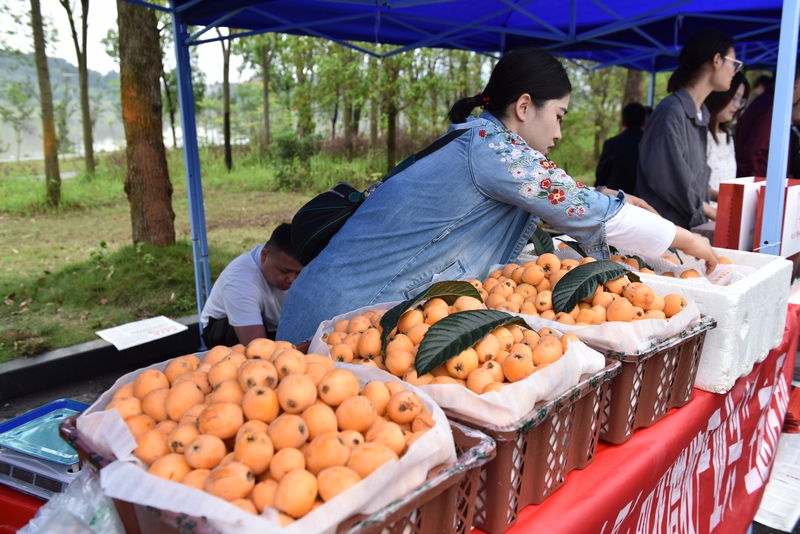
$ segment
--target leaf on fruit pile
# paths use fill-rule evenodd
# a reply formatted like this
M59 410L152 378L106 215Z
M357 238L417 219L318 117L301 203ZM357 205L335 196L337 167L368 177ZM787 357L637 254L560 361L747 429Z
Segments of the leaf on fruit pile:
M492 310L471 310L452 314L439 320L428 329L419 346L415 362L415 367L419 376L427 373L461 352L474 345L499 326L510 324L516 324L527 328L531 328L523 319L504 312Z
M684 262L683 261L679 254L677 249L673 247L668 248L668 250L674 254L680 263L682 266Z
M388 343L388 336L397 325L403 313L417 303L437 297L443 299L448 305L452 305L459 296L471 296L483 302L480 294L474 286L468 282L462 281L444 281L435 283L425 292L411 299L402 302L386 312L381 319L380 324L382 328L382 333L381 335L382 347L381 351L385 358L385 350Z
M587 257L587 255L577 242L569 240L563 240L559 239L559 241L565 244L575 251L582 257Z
M553 240L549 233L541 228L537 228L527 242L534 245L535 252L538 257L545 253L553 253L555 248L554 245Z
M639 270L646 268L652 270L654 269L648 264L640 257L636 255L627 256L636 260L639 266Z
M571 311L578 302L594 294L598 286L610 280L614 280L623 276L633 274L628 270L615 262L607 261L597 261L574 267L560 279L553 290L552 297L553 310L557 313Z

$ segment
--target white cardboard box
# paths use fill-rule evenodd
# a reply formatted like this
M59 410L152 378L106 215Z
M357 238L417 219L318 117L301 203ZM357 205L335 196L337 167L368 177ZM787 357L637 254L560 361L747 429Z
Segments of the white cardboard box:
M716 249L718 254L727 257L735 264L756 267L757 271L743 279L728 286L718 286L691 279L676 279L656 275L640 274L642 281L661 294L679 293L695 301L701 313L711 315L717 322L717 327L707 333L694 387L719 394L729 391L737 379L750 373L754 364L764 360L771 349L778 345L783 336L789 298L792 263L784 258L770 255L726 249ZM682 254L685 264L699 271L705 267L699 262Z

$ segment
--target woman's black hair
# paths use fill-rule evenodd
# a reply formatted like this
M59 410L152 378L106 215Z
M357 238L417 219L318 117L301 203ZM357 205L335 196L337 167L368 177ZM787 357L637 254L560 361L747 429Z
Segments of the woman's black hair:
M734 47L735 41L729 36L717 30L708 28L697 32L691 35L684 45L679 56L679 66L669 79L668 86L668 91L672 93L687 85L697 74L703 65L713 59L718 52L724 58Z
M709 125L709 129L715 142L720 143L716 135L717 125L721 129L726 132L726 142L729 142L731 137L730 122L723 123L719 123L717 119L717 113L726 107L733 99L740 85L744 85L744 99L748 98L750 91L750 85L743 73L740 71L735 74L727 91L713 92L706 98L705 103L709 110L710 116ZM734 119L740 115L743 111L745 107L741 107L734 116Z
M453 124L464 123L475 107L482 107L498 118L505 118L508 106L525 93L529 94L536 108L541 109L550 100L563 98L571 93L572 87L563 65L548 51L537 48L528 48L509 52L498 61L483 92L473 97L463 98L455 103L448 115Z

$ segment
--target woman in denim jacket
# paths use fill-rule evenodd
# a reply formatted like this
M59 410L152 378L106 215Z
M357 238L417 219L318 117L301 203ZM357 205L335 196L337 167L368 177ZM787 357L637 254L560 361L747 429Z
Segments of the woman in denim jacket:
M550 53L536 48L507 53L497 64L483 93L457 102L449 114L453 128L468 129L466 133L391 178L375 190L314 260L305 267L287 294L276 338L300 345L312 338L321 321L366 305L403 300L418 295L435 282L484 275L492 264L514 262L541 219L576 239L587 253L602 260L609 257L608 244L646 256L659 256L671 245L706 261L710 270L717 262L708 240L677 227L659 216L627 203L623 192L613 196L596 192L575 181L547 157L556 140L561 138L560 123L568 108L571 86L564 68ZM485 109L478 118L468 115L477 105Z

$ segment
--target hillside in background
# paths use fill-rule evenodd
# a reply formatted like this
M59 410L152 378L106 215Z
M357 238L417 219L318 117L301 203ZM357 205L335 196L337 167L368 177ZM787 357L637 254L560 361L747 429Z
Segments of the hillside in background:
M95 125L94 142L96 151L112 150L120 144L124 137L120 114L119 91L119 73L112 71L105 74L89 69L90 96L93 108L97 109L98 117ZM48 58L50 78L55 106L62 100L67 100L72 111L68 126L70 139L80 147L82 146L78 90L78 71L76 66L61 58ZM0 51L0 72L2 72L2 84L17 82L29 83L38 96L38 83L33 54L10 54ZM38 100L26 131L20 149L21 158L42 158L41 123ZM8 124L0 123L0 149L7 148L0 152L0 160L15 160L17 149L13 130ZM1 101L4 94L0 94Z

